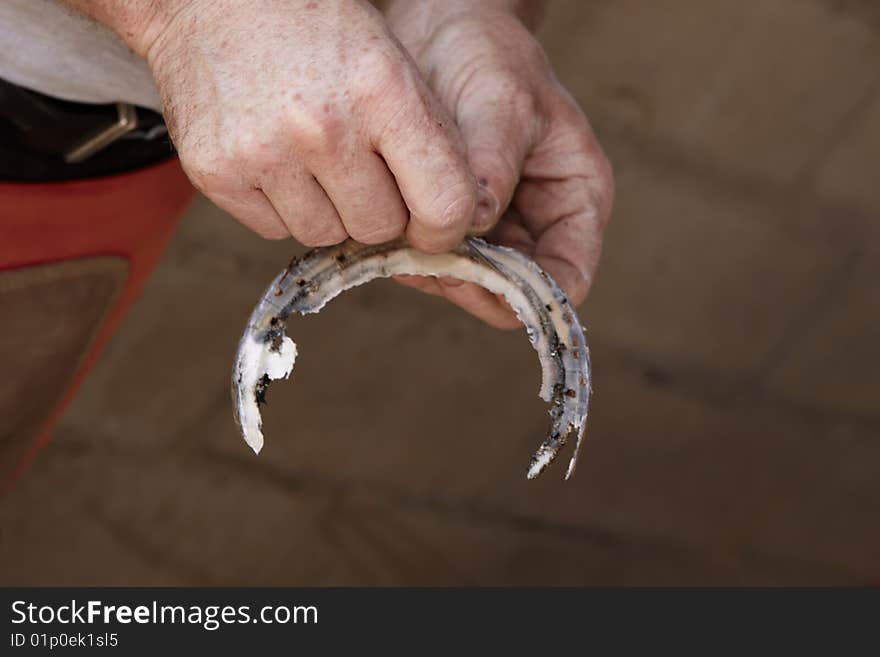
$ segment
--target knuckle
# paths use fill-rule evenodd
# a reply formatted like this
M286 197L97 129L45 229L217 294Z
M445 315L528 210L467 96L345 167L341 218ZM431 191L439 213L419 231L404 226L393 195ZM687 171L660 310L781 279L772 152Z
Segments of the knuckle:
M528 79L520 72L506 68L501 68L488 77L481 77L472 84L471 94L482 99L489 97L510 116L529 117L536 115L539 109L539 95ZM481 83L478 87L477 82Z
M578 206L577 212L570 217L571 221L576 217L581 230L586 234L592 235L596 234L601 235L607 222L608 214L604 191L590 181L580 186L580 191L572 194L572 199Z
M331 156L337 153L344 140L345 122L341 119L333 108L325 104L321 109L298 113L293 123L293 129L297 146L305 155Z
M180 151L181 162L193 184L201 191L206 193L224 191L234 187L236 177L230 160L222 154L212 149L199 148L194 151Z
M290 232L283 226L276 223L261 223L252 226L252 229L261 237L268 240L281 240L290 237Z
M615 178L612 164L597 141L583 113L575 107L576 112L571 121L564 124L561 133L560 150L570 162L569 169L574 179L580 182L580 193L585 211L601 230L609 220L613 204L615 191Z
M331 246L339 243L345 240L349 236L338 222L323 221L306 224L296 231L295 235L298 241L304 245L310 247Z
M349 231L352 238L359 242L366 244L379 244L390 241L402 235L405 228L405 222L395 222L385 222L381 224L376 223L367 225L362 227L352 228Z
M531 117L538 115L538 100L536 94L529 88L525 86L518 80L511 80L505 87L507 102L514 116L521 117Z
M280 164L281 156L274 139L258 126L249 125L225 131L226 136L221 139L209 134L204 134L190 138L180 145L179 154L181 162L194 184L202 191L211 191L226 192L241 188L244 179L259 180Z
M615 193L615 178L612 164L601 151L595 157L595 164L596 170L593 188L593 200L599 212L599 220L603 227L609 220Z
M409 68L406 61L401 54L385 48L379 48L368 51L358 62L358 74L354 76L352 83L354 91L360 96L368 98L377 95L392 93L401 91L409 80Z
M375 135L379 142L392 145L396 147L405 147L417 140L427 141L437 133L437 126L432 125L430 121L430 110L425 100L416 92L388 99L375 114L370 132Z
M247 168L255 168L260 172L265 169L270 169L278 164L278 149L274 146L275 140L263 136L259 131L252 129L241 129L233 132L229 146L229 159L240 166L244 165Z
M380 142L390 138L396 141L405 138L421 127L429 124L428 118L431 113L429 101L419 83L417 75L405 59L397 53L380 53L372 55L374 61L367 66L367 72L357 76L353 84L355 94L362 109L365 128L368 134Z

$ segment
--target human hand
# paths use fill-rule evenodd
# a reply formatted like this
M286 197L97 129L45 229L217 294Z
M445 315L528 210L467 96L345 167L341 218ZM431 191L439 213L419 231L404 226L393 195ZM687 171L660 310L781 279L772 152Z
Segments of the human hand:
M516 4L499 0L459 1L391 0L385 8L389 24L414 58L436 96L455 118L466 145L470 168L489 195L480 201L483 211L474 224L494 242L515 248L529 255L551 274L576 305L585 299L598 263L603 229L610 216L614 186L611 168L579 107L555 77L541 47L508 5ZM442 295L495 327L510 328L520 325L504 300L474 285L453 280L401 277L400 281L426 292Z
M351 0L233 2L218 0L163 0L143 4L77 1L120 33L136 51L147 59L162 95L165 118L185 171L197 188L247 226L267 238L293 237L309 246L333 245L349 236L364 243L381 243L405 233L412 246L428 252L446 251L461 240L474 220L478 193L457 127L426 86L411 59L392 35L380 13L367 2ZM131 7L151 7L150 12Z

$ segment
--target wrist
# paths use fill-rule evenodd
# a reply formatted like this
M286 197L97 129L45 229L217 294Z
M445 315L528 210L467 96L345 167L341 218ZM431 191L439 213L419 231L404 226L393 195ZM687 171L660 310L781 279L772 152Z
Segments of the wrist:
M392 23L406 22L414 24L410 27L417 30L419 25L424 31L430 25L435 25L465 14L474 15L482 15L502 14L515 16L531 31L537 29L543 17L547 0L374 0L374 3Z
M90 17L112 29L136 54L147 59L159 39L166 31L178 13L188 5L195 3L184 0L63 0L64 4Z

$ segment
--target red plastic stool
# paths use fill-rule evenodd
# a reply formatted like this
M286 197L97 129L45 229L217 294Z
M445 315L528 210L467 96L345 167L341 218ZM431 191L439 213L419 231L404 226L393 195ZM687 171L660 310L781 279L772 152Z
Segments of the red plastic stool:
M0 183L0 348L5 338L7 361L25 363L11 371L2 363L8 414L7 435L3 435L4 418L0 416L0 452L0 487L5 489L19 476L37 452L47 444L52 430L129 307L142 290L149 273L153 270L183 213L195 192L175 158L137 171L99 179L54 183ZM28 355L19 346L28 343L20 327L28 327L28 310L54 304L59 308L75 310L79 293L90 288L75 282L91 276L99 288L103 269L115 281L112 293L99 298L107 300L83 343L83 350L61 376L49 381L38 381L40 373L27 366ZM14 411L27 401L20 391L33 379L38 385L57 385L58 395L45 408L33 410L30 430L19 432L10 427ZM33 320L34 357L49 362L50 337L61 335L66 320L73 326L76 322L57 316L60 325L47 328L45 319ZM68 295L63 285L54 283L58 275L71 291ZM3 308L3 298L7 299L6 317ZM120 266L103 267L106 262ZM45 301L40 295L49 292ZM4 399L0 386L0 403Z

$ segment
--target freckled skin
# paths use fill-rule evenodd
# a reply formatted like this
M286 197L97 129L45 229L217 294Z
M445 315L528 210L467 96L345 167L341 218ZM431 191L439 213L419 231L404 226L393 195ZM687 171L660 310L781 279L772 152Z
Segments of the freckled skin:
M523 23L534 17L535 2L511 2L507 0L389 0L385 14L391 28L412 55L439 102L455 117L468 150L468 164L478 180L478 187L488 189L497 201L496 211L484 214L491 219L480 227L491 241L513 247L534 258L562 287L575 305L585 298L598 263L602 233L611 213L613 186L611 168L580 109L556 79L543 51ZM446 297L494 325L507 328L518 324L502 300L470 285L446 285L441 282L412 279L406 283ZM519 5L521 16L515 15L510 6ZM488 202L485 194L478 203L479 208Z
M164 115L183 166L195 186L249 228L270 240L292 236L307 246L331 245L350 238L373 245L403 236L419 251L449 251L468 233L477 233L531 255L557 280L575 304L583 300L592 281L613 196L612 172L581 111L555 78L543 52L524 25L536 0L385 0L382 13L363 0L153 0L146 2L114 0L63 0L112 28L149 63L162 97ZM494 326L512 328L519 324L504 302L485 291L457 281L413 278L401 282L449 299Z
M430 252L443 252L462 241L472 221L477 199L476 183L467 165L465 147L453 123L420 76L417 67L388 28L382 15L370 3L351 0L256 0L248 3L229 0L156 0L149 4L160 9L145 14L145 23L128 44L147 59L161 94L166 120L182 164L190 179L205 195L263 237L280 239L291 235L307 246L331 245L350 237L368 244L385 242L405 234L414 247ZM104 18L133 4L79 1L73 3L81 8L101 4Z

